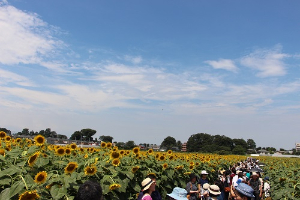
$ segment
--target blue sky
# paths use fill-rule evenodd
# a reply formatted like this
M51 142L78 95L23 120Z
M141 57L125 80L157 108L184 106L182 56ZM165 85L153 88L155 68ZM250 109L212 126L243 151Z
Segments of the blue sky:
M254 139L258 146L271 146L292 149L296 142L300 142L300 48L300 24L299 1L207 1L47 1L33 0L34 1L0 1L0 98L1 126L17 132L25 128L36 131L50 127L58 133L70 136L74 131L89 128L97 130L96 136L105 135L113 136L115 142L133 140L137 143L160 144L166 136L171 136L185 143L191 134L202 133L225 135L233 138Z

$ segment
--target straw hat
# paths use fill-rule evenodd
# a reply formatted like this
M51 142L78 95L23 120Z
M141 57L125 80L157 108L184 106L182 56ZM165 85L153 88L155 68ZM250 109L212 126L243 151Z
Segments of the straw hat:
M206 184L203 184L202 188L205 190L208 190L210 186L208 183L204 183Z
M208 192L214 195L220 195L221 194L220 189L217 185L210 185L208 189L210 191Z
M150 188L150 187L153 182L150 178L147 178L143 180L142 183L142 189L143 187L142 191L144 191Z

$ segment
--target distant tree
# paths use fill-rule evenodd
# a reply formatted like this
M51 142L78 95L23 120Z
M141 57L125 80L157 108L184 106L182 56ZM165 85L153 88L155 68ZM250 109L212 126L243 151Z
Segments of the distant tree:
M247 149L255 149L256 148L256 144L254 140L252 139L248 139L247 142Z
M70 139L73 140L81 140L83 136L81 132L80 131L76 131L71 135Z
M285 151L285 149L284 148L280 148L280 151Z
M182 143L179 139L177 142L177 144L178 150L181 151L182 147Z
M0 131L4 131L7 135L11 135L11 131L5 128L0 128Z
M226 136L222 135L223 136L219 135L214 135L216 136L211 136L213 137L213 141L212 143L218 146L227 147L231 148L230 149L230 150L232 149L234 144L233 145L233 140L230 138Z
M24 128L21 133L23 134L21 135L30 135L29 130L28 128Z
M207 145L211 145L213 141L213 137L210 135L206 133L198 133L190 136L187 142L187 151L192 152L197 152L202 150L203 146Z
M124 148L125 149L129 150L135 147L136 146L134 141L129 141L125 143Z
M243 148L247 149L247 142L243 139L233 139L234 147L238 146L242 146Z
M113 137L111 136L105 136L103 135L99 137L100 140L104 142L108 142L112 143Z
M246 154L246 150L243 146L239 145L236 145L232 151L233 154L240 155L245 155Z
M123 142L117 142L116 145L119 149L123 149L125 145L125 143Z
M96 135L96 130L91 129L87 128L85 129L80 130L82 131L76 131L71 135L70 139L73 140L91 141L93 141L93 137L92 137L95 133Z
M173 137L169 136L165 138L161 144L161 147L163 147L167 149L168 150L172 149L172 147L176 147L177 146L176 139Z
M257 151L261 150L262 148L261 147L257 147L256 150Z
M272 151L273 152L277 151L276 150L276 148L272 147L267 147L266 150L270 152Z
M57 137L57 138L62 139L67 139L69 138L65 135L58 134Z

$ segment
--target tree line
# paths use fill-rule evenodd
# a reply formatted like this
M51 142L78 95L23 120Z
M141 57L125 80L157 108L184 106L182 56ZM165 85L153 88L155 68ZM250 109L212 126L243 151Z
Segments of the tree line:
M233 139L224 135L212 135L205 133L198 133L190 136L187 142L186 147L186 151L190 152L216 153L221 155L232 154L244 155L247 153L255 153L259 150L265 150L271 153L273 153L277 150L273 147L260 147L256 148L256 142L252 139L247 139L247 140L235 138ZM85 128L74 132L70 137L71 140L78 140L88 142L99 142L101 141L115 143L115 145L119 147L119 149L131 149L137 146L134 141L130 140L126 142L118 142L114 141L112 136L103 135L98 138L93 136L97 133L97 131L89 128ZM4 131L9 135L17 135L29 136L42 135L47 138L68 139L66 135L57 134L56 131L52 131L51 128L46 128L45 130L35 131L24 128L22 131L12 134L10 130L0 127L0 131ZM182 146L182 142L178 140L171 136L167 136L160 145L160 149L167 150L181 151ZM138 145L145 147L145 149L149 148L153 148L153 144L148 144L144 143Z

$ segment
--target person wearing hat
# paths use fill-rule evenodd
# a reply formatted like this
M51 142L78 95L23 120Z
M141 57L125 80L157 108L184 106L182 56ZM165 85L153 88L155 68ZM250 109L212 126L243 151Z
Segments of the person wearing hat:
M200 191L199 189L198 191L198 188L196 184L197 184L197 177L194 173L190 174L190 179L186 186L186 188L185 188L188 193L189 197L190 200L197 200L197 197Z
M189 199L187 197L187 193L188 193L185 189L177 187L175 187L172 192L172 193L166 195L168 196L170 200L185 200Z
M152 199L151 195L154 190L155 192L155 188L156 182L150 179L151 178L147 178L143 180L142 183L142 189L143 195L142 200L152 200Z
M231 186L231 197L235 200L247 200L251 198L252 198L256 197L253 194L254 190L248 185L244 183L241 183L236 187Z
M151 198L154 200L162 200L160 193L156 190L151 193ZM152 174L148 175L147 178L149 178L153 181L156 182L156 176ZM143 193L143 189L139 194L138 198L137 199L137 200L141 200L144 194Z
M207 172L206 170L202 170L200 176L200 178L198 182L198 190L201 191L202 191L202 188L205 183L209 183L208 179L207 178L208 173ZM201 198L200 196L202 195L200 194L199 193L199 198Z
M254 191L255 200L260 200L262 196L262 184L260 180L259 179L259 175L255 172L253 172L252 175L252 177L249 182L249 186L251 186Z
M220 191L220 188L216 185L210 185L208 189L209 193L210 200L217 200L221 198L219 198L221 193ZM223 199L222 197L221 199Z
M263 186L264 194L265 199L266 197L270 197L271 196L270 191L269 177L267 175L264 179L264 188Z
M202 200L209 200L209 190L208 190L210 186L208 183L207 183L203 184L203 185L201 189L201 196Z

